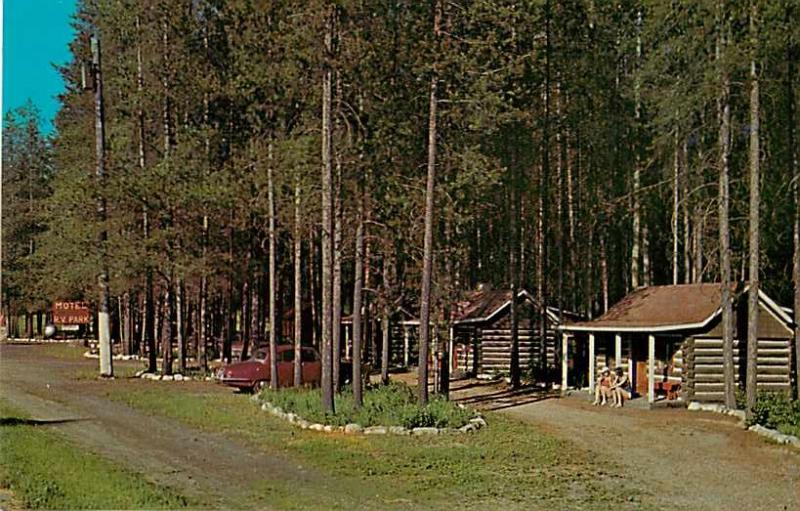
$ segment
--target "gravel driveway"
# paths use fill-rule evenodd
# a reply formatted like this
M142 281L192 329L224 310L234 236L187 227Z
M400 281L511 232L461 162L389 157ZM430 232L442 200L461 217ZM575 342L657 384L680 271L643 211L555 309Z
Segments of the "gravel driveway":
M680 409L643 410L623 408L594 407L585 399L570 398L566 399L545 399L505 409L503 413L535 425L548 432L576 443L607 462L608 472L621 475L639 489L645 497L643 503L658 508L697 510L800 510L800 450L771 444L755 434L745 431L732 418L704 412L690 412Z

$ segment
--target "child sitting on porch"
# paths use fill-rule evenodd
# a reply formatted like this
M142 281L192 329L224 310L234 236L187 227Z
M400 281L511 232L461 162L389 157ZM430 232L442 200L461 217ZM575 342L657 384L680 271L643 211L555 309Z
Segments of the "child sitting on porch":
M593 405L607 405L607 399L610 395L614 399L614 393L611 391L615 382L613 376L611 375L608 367L603 367L596 383L595 398Z
M630 400L632 395L632 389L630 381L626 375L624 375L622 367L615 367L615 373L616 377L614 383L611 388L613 395L613 406L618 407L622 407L624 400L626 399Z

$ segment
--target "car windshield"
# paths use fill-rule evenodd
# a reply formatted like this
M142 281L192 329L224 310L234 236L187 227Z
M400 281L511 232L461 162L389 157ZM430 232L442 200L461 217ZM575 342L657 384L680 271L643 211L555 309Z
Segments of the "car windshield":
M260 360L258 361L265 360L267 357L267 352L264 350L258 350L255 354L254 356L255 360Z
M308 349L303 349L302 354L302 361L305 362L314 362L318 361L318 358L317 354L314 350Z

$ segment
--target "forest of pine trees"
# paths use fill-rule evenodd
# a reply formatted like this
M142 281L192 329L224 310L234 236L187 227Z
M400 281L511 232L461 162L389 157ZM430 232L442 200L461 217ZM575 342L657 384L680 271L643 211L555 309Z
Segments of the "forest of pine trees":
M204 364L213 356L230 357L233 340L274 346L282 341L279 323L289 309L309 310L315 324L313 340L324 356L323 399L329 409L338 372L339 319L354 313L354 356L377 341L366 336L398 303L412 307L423 317L422 340L435 337L431 329L445 330L452 305L480 283L530 290L539 301L593 317L633 288L644 285L710 281L754 281L784 305L800 310L800 204L797 131L800 6L795 0L621 0L429 1L229 0L81 0L77 10L71 62L60 70L67 84L52 136L40 134L36 110L28 106L5 117L3 139L2 303L6 317L25 316L27 328L56 300L80 299L98 305L101 268L108 267L114 337L126 353L151 353L150 368L156 370L156 352L164 351L163 372L185 367L187 354ZM97 177L90 43L93 34L101 40L105 119L105 175ZM98 200L106 202L105 220L98 212ZM293 332L302 331L298 312Z

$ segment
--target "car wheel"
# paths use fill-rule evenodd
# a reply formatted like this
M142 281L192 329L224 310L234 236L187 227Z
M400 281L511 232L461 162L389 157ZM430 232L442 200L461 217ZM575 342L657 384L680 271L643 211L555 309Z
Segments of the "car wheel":
M265 381L261 380L262 381L258 381L254 384L252 389L254 393L258 393L266 387L267 385Z

